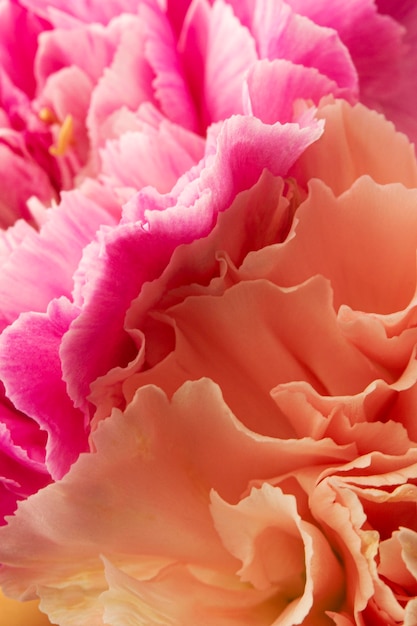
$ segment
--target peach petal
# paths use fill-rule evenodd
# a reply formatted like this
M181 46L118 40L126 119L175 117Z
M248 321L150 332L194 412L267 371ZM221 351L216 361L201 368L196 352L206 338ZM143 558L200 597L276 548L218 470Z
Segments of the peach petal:
M318 178L330 186L335 194L339 195L348 189L361 175L370 175L378 184L401 183L409 188L415 188L417 184L417 166L412 145L405 135L396 131L393 124L377 113L359 104L352 107L342 100L331 104L323 104L318 111L318 118L325 120L326 131L317 143L309 147L299 159L292 172L298 183L306 185L311 178ZM385 149L377 150L374 146L388 146L393 158L388 160Z
M406 608L405 612L404 621L404 626L415 626L413 625L417 623L417 599L412 599L414 600L409 601Z
M417 317L416 297L413 297L409 304L403 309L392 314L385 315L364 313L360 311L353 311L349 306L343 305L339 308L338 317L340 327L344 335L365 354L375 362L380 364L394 374L406 369L417 342L417 331L414 321Z
M377 556L380 536L383 540L395 533L401 542L401 533L396 532L401 525L415 527L415 513L416 487L409 481L416 481L416 449L411 449L406 454L396 457L383 455L376 453L358 459L338 470L338 475L331 476L332 470L325 471L322 476L329 475L317 485L310 501L313 513L323 527L327 528L326 535L333 539L343 557L347 579L353 582L347 586L349 590L348 602L354 609L354 614L369 614L369 620L375 614L391 616L398 620L404 619L403 608L385 581L379 578L377 566ZM334 503L329 510L326 501ZM407 533L406 537L415 536Z
M412 432L407 431L408 424L401 419L402 413L398 415L398 392L408 391L408 384L399 382L391 386L380 380L372 383L361 393L351 396L324 396L319 394L307 383L290 383L277 386L271 393L277 404L299 437L311 436L318 441L323 437L329 437L340 445L354 443L358 456L374 450L378 450L387 454L402 454L409 448Z
M230 583L239 564L223 547L214 528L209 510L210 490L214 487L225 497L238 500L248 478L275 473L292 466L305 467L306 463L323 463L325 445L332 460L342 460L341 450L324 440L309 447L307 442L298 442L299 452L294 442L281 442L250 433L239 424L223 402L220 392L210 381L186 384L169 402L161 391L153 387L142 388L124 414L116 410L111 417L101 423L91 439L96 452L81 455L63 479L49 486L19 505L18 511L0 531L1 584L14 597L33 598L37 588L43 607L52 620L65 626L73 626L73 608L92 624L102 624L103 600L107 586L100 554L138 580L149 580L171 562L189 563L195 578L221 588L212 590L213 602L219 606L219 598L234 606L241 606L251 615L249 606L262 602L267 596L253 592L231 593ZM178 589L175 576L161 591L170 595ZM139 585L140 594L153 597L153 585ZM213 455L221 455L228 467L213 463ZM267 613L278 610L273 603Z
M360 506L357 500L351 500L349 504L338 501L337 492L330 482L321 482L315 490L310 501L311 510L323 529L328 540L332 541L333 545L338 547L343 560L344 569L346 580L346 603L350 614L363 610L374 593L374 588L366 557L362 553L363 548L361 538L353 526L352 515L360 513Z
M17 513L0 532L4 535L1 543L2 581L17 567L22 572L18 579L10 580L6 587L16 595L29 593L35 579L39 585L55 586L63 579L74 580L74 584L88 587L88 581L77 580L77 573L86 570L101 576L99 555L117 555L152 556L190 561L196 564L219 566L227 571L235 561L223 549L213 528L208 506L210 485L204 483L198 469L187 456L193 448L185 444L186 428L179 430L177 420L196 417L195 408L199 403L199 386L185 386L173 400L172 407L161 391L152 387L141 390L123 415L119 410L102 423L93 436L95 454L82 454L63 479L49 486L21 504ZM172 423L178 444L173 447L172 432L165 427ZM219 410L224 413L224 405L220 402ZM167 533L167 523L173 533ZM187 399L191 392L192 404ZM125 512L119 520L119 511Z
M112 565L109 561L105 561L107 578L110 588L102 596L105 608L104 615L105 623L114 626L123 626L127 623L150 623L160 623L169 626L193 626L198 623L203 623L208 626L251 626L255 623L261 626L269 626L272 622L281 624L273 620L279 611L279 605L275 598L270 598L268 593L258 591L246 586L239 587L235 581L224 578L212 572L195 572L195 568L188 568L183 565L168 566L153 579L144 581L135 579Z
M403 549L399 539L399 533L402 531L395 531L391 537L381 542L379 548L380 562L378 566L378 573L388 580L392 581L406 589L413 589L416 585L416 579L407 568L402 555Z
M404 528L399 531L397 536L401 546L402 550L402 557L406 565L408 570L416 580L417 576L417 531Z
M302 520L297 511L295 498L290 494L285 494L278 488L264 483L261 489L253 489L247 498L232 506L226 503L215 494L212 495L212 512L216 527L226 547L243 563L238 573L242 581L252 583L256 589L275 588L276 597L285 608L276 623L285 626L311 619L310 612L315 614L315 623L322 623L322 611L335 608L339 605L343 583L340 565L323 535L312 525Z
M277 287L266 281L243 282L233 286L220 298L213 296L190 297L185 302L170 309L167 314L175 321L176 340L175 359L187 376L194 378L207 375L221 385L226 401L244 423L260 432L282 436L289 436L288 424L282 420L268 393L278 384L294 380L307 380L319 391L333 394L358 392L378 376L374 368L342 338L337 329L330 288L324 279L317 277L298 287L289 289ZM251 331L253 320L263 320L255 336ZM341 368L335 368L333 359L325 355L340 355ZM163 387L170 382L159 378L159 382ZM256 367L253 363L253 354L257 354Z
M289 286L298 284L316 274L324 275L331 281L336 311L342 303L362 311L385 314L400 310L408 304L415 293L416 287L415 251L417 246L417 214L415 210L417 191L407 189L399 184L379 185L366 175L358 179L347 192L336 198L332 192L322 181L314 179L309 183L309 194L298 210L295 222L287 242L277 248L274 266L266 276L278 285ZM255 257L257 277L262 255L261 251L258 261ZM351 254L353 241L355 241L355 254ZM334 237L335 232L340 233L336 241ZM396 237L391 237L395 226Z

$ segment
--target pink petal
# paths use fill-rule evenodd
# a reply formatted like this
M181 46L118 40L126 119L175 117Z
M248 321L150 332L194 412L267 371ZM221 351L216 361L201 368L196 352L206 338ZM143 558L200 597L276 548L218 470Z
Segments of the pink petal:
M162 111L168 118L186 128L193 131L198 129L198 123L192 99L190 95L176 47L176 43L169 23L166 16L154 0L144 0L140 10L140 16L145 26L146 37L145 56L155 74L153 85L155 92L155 96L160 105Z
M18 413L6 399L3 393L0 408L1 421L0 430L0 481L1 489L0 524L4 523L4 516L12 514L15 510L19 499L27 497L48 483L50 479L44 463L45 435L31 419Z
M318 25L309 19L294 12L287 3L282 0L267 0L256 3L254 11L252 29L258 45L260 57L270 59L283 58L298 64L316 68L319 72L335 82L342 88L348 89L353 99L357 96L357 74L347 49L342 43L336 30Z
M89 107L91 95L93 87L91 79L86 75L84 71L74 66L62 68L48 77L41 95L34 105L41 110L45 108L53 112L61 123L70 115L73 121L73 127L71 143L69 150L75 150L81 167L86 162L89 148L89 141L86 130L85 121ZM57 160L59 165L63 157Z
M325 94L343 95L341 91L335 82L319 73L316 69L295 64L283 59L270 61L264 60L254 64L248 73L247 80L251 113L266 123L272 124L278 121L282 123L295 121L295 111L294 107L297 99L312 101L317 105ZM274 96L272 102L270 95L273 90Z
M204 162L192 174L194 179L191 185L187 174L178 185L179 194L162 197L142 190L131 202L126 222L109 232L102 231L100 255L94 266L94 277L86 292L95 295L88 298L78 319L73 322L70 334L64 339L63 346L66 356L63 366L64 376L76 406L85 406L91 382L117 364L124 366L135 356L135 348L123 329L125 313L133 298L137 296L144 283L160 275L176 247L208 234L216 222L217 214L230 206L236 194L256 183L265 166L277 175L285 174L302 150L320 134L320 128L315 126L302 128L295 124L266 126L256 119L236 116L225 122L219 129L216 153L207 155L207 166L203 168ZM277 150L276 145L291 146L291 150ZM85 351L89 352L90 358L87 364L84 357ZM122 278L123 290L119 289Z
M295 11L310 18L317 24L334 29L339 33L340 38L347 47L357 70L359 78L361 100L369 106L384 110L384 103L394 93L399 107L404 100L396 94L398 83L410 83L411 72L404 69L416 55L407 51L404 36L404 29L393 19L387 15L381 15L378 11L378 3L371 0L354 0L349 4L349 13L343 0L333 1L330 10L327 0L320 0L314 3L303 0L287 0ZM390 3L391 11L396 12L395 4L404 8L404 2L398 3Z
M81 0L74 0L70 5L64 0L20 0L21 4L27 7L34 13L48 19L60 12L74 17L81 21L89 23L94 21L105 24L121 13L136 13L139 2L139 0L108 0L104 3L99 0L90 0L87 4Z
M23 313L16 322L5 330L0 337L1 350L0 371L8 397L18 409L33 419L49 434L46 449L46 464L52 476L57 479L66 473L70 465L87 446L87 439L83 415L74 408L66 393L65 385L62 379L61 367L58 351L61 337L75 313L71 304L62 299L49 305L47 314ZM33 346L42 345L42 353L35 356ZM32 359L37 362L37 368L32 368ZM22 360L21 354L26 355L26 360Z
M39 39L39 47L36 59L36 72L38 92L42 89L48 77L62 69L74 65L84 72L93 82L97 81L104 69L111 63L117 43L117 28L105 27L94 23L86 25L82 24L71 29L56 29L43 33Z
M151 126L143 124L141 132L126 132L118 140L108 141L105 148L101 153L102 166L101 171L101 177L110 187L125 186L137 190L147 185L151 185L161 193L165 193L170 191L179 177L199 161L203 155L204 143L200 137L164 120L157 129Z
M3 176L7 178L7 184L2 185L0 189L0 228L7 228L20 218L24 218L30 222L32 218L27 205L28 198L35 195L42 201L49 203L55 196L55 191L47 174L32 158L23 147L20 137L15 137L24 150L14 149L14 133L10 133L9 138L0 140L0 166Z
M103 223L112 224L114 220L112 215L77 190L64 195L60 205L50 210L47 221L39 233L31 229L22 240L20 244L12 250L9 257L0 269L0 295L3 305L1 309L0 321L3 328L17 318L22 311L45 311L48 304L53 298L63 295L70 296L73 287L72 276L80 260L83 248L93 238L98 227ZM49 271L53 266L54 272Z
M228 118L232 114L243 113L242 91L243 83L249 68L258 58L255 46L255 42L248 30L241 25L229 6L222 0L218 0L214 5L209 17L207 47L205 63L204 92L204 111L208 123ZM236 54L235 50L239 50L239 54Z
M153 73L146 60L144 55L145 35L143 22L136 16L122 16L116 23L120 28L120 40L111 63L105 69L92 95L87 121L87 127L89 131L93 149L103 145L107 139L116 137L120 134L113 130L114 122L111 117L126 108L135 112L142 102L154 102L152 85Z
M49 28L48 24L36 15L22 7L24 3L7 1L1 3L0 12L0 64L7 73L13 84L30 97L34 96L36 85L33 70L33 64L38 45L38 37L40 33Z
M199 131L204 135L208 121L205 117L205 107L204 103L205 87L205 67L208 41L211 7L209 0L192 0L184 20L178 40L178 48L182 65L187 82L196 110L200 126ZM170 11L170 2L168 5L168 11ZM174 20L174 28L177 20Z

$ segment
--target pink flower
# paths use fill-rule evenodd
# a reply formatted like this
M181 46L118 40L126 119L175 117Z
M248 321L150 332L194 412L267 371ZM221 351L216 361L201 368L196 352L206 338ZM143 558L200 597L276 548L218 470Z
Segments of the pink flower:
M417 215L417 165L411 144L378 114L340 102L321 105L317 116L325 121L325 131L315 143L320 126L266 125L254 118L233 118L211 130L204 160L180 179L169 195L145 189L125 205L120 224L99 229L98 239L85 249L74 281L73 300L62 297L52 302L46 313L24 313L1 334L1 368L7 391L16 407L48 417L48 462L58 480L24 501L0 532L0 580L6 592L21 599L41 597L41 607L55 624L70 625L75 611L84 622L113 625L145 621L192 625L204 618L205 624L335 624L339 626L401 623L412 626L416 613L416 530L417 436L414 421L417 373L415 346ZM62 462L75 448L68 428L95 406L89 452L80 455L69 470ZM376 138L392 156L391 167L374 147ZM280 138L293 155L275 150ZM29 354L31 368L26 370L20 354ZM58 386L60 366L67 386ZM67 406L63 423L56 408ZM50 399L51 379L56 396Z
M174 184L165 174L164 159L159 163L151 158L143 171L131 163L144 161L150 131L142 132L158 112L170 121L204 138L208 126L233 114L252 113L273 122L293 120L293 100L303 97L317 103L322 95L331 93L352 102L359 100L385 113L414 140L417 136L411 105L415 91L415 11L411 3L401 3L401 11L370 0L354 0L346 14L344 3L312 2L304 0L214 0L173 1L143 0L113 0L103 3L19 0L2 0L0 11L0 158L4 181L0 192L1 226L7 227L20 217L37 224L26 202L34 195L48 206L51 201L58 201L60 192L80 185L89 175L119 187L138 188L148 183L165 192ZM200 142L195 137L186 141L194 156ZM261 92L256 104L248 92ZM190 164L186 168L179 166L177 176L187 170Z

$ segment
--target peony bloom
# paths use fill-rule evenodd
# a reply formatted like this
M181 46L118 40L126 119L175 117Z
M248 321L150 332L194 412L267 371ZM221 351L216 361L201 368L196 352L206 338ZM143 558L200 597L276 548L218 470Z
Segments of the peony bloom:
M181 178L168 195L144 188L125 205L119 225L102 227L95 242L86 247L74 277L73 298L53 299L46 313L24 313L1 334L1 370L8 396L20 411L46 417L48 464L57 471L56 482L28 498L0 531L0 579L6 593L20 599L36 598L53 623L69 626L78 621L116 626L128 623L288 625L415 624L417 612L416 547L417 432L414 422L417 382L415 315L417 227L417 164L411 144L377 113L338 101L320 105L316 122L304 113L305 127L291 124L264 127L258 118L234 118L213 129L203 161ZM68 471L78 414L81 440L86 417L92 416L89 452L81 454ZM373 150L376 141L393 155L388 167L382 151ZM250 128L256 130L256 142L250 142Z

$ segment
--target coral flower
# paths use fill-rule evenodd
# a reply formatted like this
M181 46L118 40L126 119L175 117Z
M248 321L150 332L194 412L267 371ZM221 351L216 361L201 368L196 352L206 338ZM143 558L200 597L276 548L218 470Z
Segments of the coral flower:
M417 225L417 166L412 145L380 116L363 107L335 102L321 105L316 116L326 125L319 139L320 126L277 125L288 151L269 153L271 126L262 145L262 120L245 121L247 131L255 124L257 153L241 132L232 134L238 118L222 125L204 161L182 178L168 195L145 189L125 205L120 225L100 229L97 241L86 248L76 274L72 301L60 296L44 314L24 313L1 334L1 370L8 395L19 410L53 418L48 425L48 464L57 474L56 481L25 500L0 531L0 579L6 592L19 599L41 598L40 606L54 624L71 626L75 612L84 622L115 626L129 622L179 624L322 625L414 624L417 607L415 552L417 544L417 434L414 422L417 381L415 316ZM92 417L89 450L67 467L73 443L64 448L75 428L74 411ZM372 147L376 138L396 157L391 168ZM318 139L288 159L289 137L293 149L303 137ZM265 169L256 170L261 145ZM240 141L227 143L226 129ZM67 385L57 385L61 368ZM20 355L30 355L30 371ZM61 421L56 407L67 407ZM39 360L47 345L48 362Z

